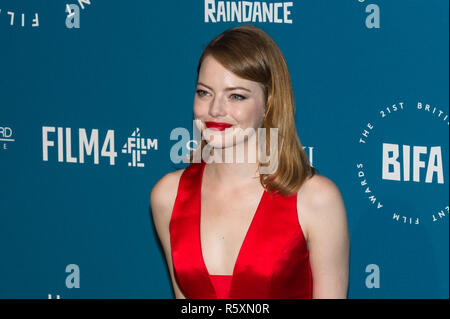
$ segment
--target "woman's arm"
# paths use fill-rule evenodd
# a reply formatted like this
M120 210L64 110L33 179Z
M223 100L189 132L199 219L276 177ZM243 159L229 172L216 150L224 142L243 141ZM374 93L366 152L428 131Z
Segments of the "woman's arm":
M181 291L174 277L171 250L169 227L172 212L176 197L180 177L183 170L180 170L166 175L153 187L150 197L150 201L153 220L157 233L162 245L169 270L175 296L178 299L184 299L186 298Z
M345 206L340 192L337 186L329 179L321 175L315 175L303 185L298 194L299 219L306 237L310 254L310 261L313 280L313 298L339 299L343 298L347 298L349 270L349 251L350 245Z

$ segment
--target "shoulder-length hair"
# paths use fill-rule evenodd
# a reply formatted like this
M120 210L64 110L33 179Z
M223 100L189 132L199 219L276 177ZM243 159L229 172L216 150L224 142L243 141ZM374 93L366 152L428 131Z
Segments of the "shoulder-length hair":
M268 133L271 128L278 128L278 152L270 152L270 156L278 156L269 160L277 160L277 168L272 174L260 174L260 181L265 190L287 196L298 192L305 180L315 174L315 170L311 165L298 137L295 122L295 105L291 80L286 61L278 46L270 36L261 29L252 25L242 25L225 31L212 40L205 48L200 58L197 69L197 81L202 63L206 56L210 55L231 72L242 78L260 83L264 86L266 106L263 126L266 130L266 150L270 150L270 137ZM201 138L201 146L197 151L202 152L207 141ZM194 151L189 155L192 161ZM259 168L264 165L261 162Z

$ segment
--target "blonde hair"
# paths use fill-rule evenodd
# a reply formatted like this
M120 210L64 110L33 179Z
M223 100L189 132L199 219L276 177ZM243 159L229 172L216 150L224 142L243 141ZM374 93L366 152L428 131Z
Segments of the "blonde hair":
M242 78L260 83L264 86L266 106L263 126L266 130L266 150L270 150L270 138L268 134L271 128L278 128L278 138L277 169L272 174L260 174L261 185L269 192L275 192L285 196L297 193L306 179L315 174L315 170L311 165L298 137L295 122L295 105L291 81L286 61L280 49L271 37L258 27L251 25L242 25L225 31L212 40L205 48L200 58L197 69L197 78L202 64L206 56L210 55L220 63L228 70ZM203 151L206 141L202 138L199 152ZM194 151L190 155L192 163ZM269 156L273 156L275 152L271 151ZM260 163L260 167L264 164Z

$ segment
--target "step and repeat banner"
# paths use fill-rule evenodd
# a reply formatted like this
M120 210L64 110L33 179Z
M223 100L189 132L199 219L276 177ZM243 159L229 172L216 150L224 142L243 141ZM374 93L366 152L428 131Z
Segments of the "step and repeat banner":
M157 181L166 174L188 165L172 162L170 154L185 144L177 132L193 132L193 104L198 59L208 42L225 30L242 24L253 24L264 30L276 41L286 58L293 82L298 135L314 167L337 184L346 204L351 244L349 298L449 298L449 65L448 22L449 2L445 0L337 0L253 1L177 0L170 1L42 0L25 1L0 0L0 298L173 298L170 277L151 217L150 192Z

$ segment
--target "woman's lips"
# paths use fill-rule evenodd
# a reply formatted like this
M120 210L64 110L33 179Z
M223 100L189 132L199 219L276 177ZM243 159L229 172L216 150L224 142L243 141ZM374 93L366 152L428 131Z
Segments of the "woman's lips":
M211 129L214 130L222 131L232 126L232 124L220 122L214 122L209 121L205 122L206 126Z

